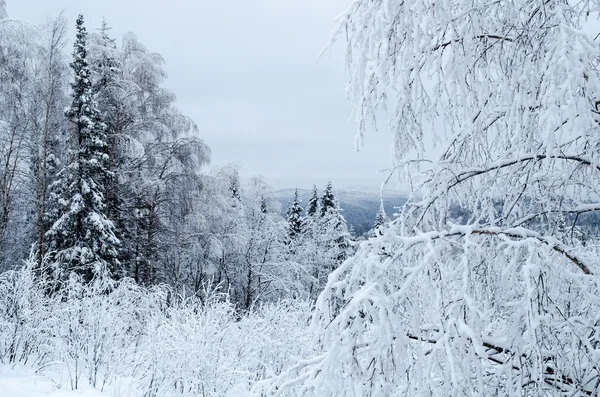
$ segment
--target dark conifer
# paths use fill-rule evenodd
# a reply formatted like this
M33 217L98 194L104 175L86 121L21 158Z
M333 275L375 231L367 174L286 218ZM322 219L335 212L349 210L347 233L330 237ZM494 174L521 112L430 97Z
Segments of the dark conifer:
M291 239L294 239L302 233L302 213L303 209L301 205L301 201L299 198L298 190L296 188L293 201L288 208L287 218L288 224L288 232Z
M109 161L106 126L102 121L97 104L94 100L90 69L87 60L87 34L84 24L83 16L79 15L77 22L77 34L71 66L74 73L74 81L72 85L72 105L65 113L70 123L69 160L59 172L57 180L52 184L51 189L58 205L57 217L47 235L49 247L57 270L64 275L74 272L80 275L86 283L98 277L105 277L111 274L117 263L119 241L115 235L115 226L106 214L106 184L112 179L112 174L108 167Z

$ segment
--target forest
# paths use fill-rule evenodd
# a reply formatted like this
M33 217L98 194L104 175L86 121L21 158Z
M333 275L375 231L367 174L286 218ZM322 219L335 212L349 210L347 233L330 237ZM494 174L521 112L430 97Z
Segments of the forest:
M355 0L337 18L331 46L345 42L348 106L356 120L358 149L368 143L369 135L390 131L393 159L380 191L394 184L410 189L397 214L386 214L383 196L374 224L362 237L351 234L332 182L313 188L305 204L297 189L283 210L264 177L242 177L239 165L211 167L211 151L194 121L178 110L175 93L166 88L166 62L131 33L113 38L109 21L88 27L84 14L69 22L63 13L38 25L10 18L5 0L0 0L0 395L10 397L129 396L315 397L468 396L600 396L600 279L598 214L600 205L600 0L542 0L475 1Z

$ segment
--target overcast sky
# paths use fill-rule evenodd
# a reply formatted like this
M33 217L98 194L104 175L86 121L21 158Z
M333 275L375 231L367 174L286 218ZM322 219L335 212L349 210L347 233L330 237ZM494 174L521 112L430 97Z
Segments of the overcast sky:
M113 36L118 37L129 31L134 32L150 51L160 53L165 59L169 78L165 85L177 94L179 108L197 123L202 138L210 145L213 155L212 166L222 166L231 162L239 162L244 175L262 174L273 187L310 187L313 181L321 185L330 177L337 186L360 185L377 186L384 178L378 171L388 166L390 137L383 132L368 135L364 150L359 153L354 152L355 125L351 121L351 109L345 98L346 74L344 70L343 43L339 43L330 56L316 62L316 57L328 43L334 26L333 19L350 5L351 0L114 0L93 1L71 0L7 0L7 10L11 18L37 23L48 17L56 17L63 9L71 26L71 36L77 13L82 12L86 18L88 30L96 30L104 16L113 28Z

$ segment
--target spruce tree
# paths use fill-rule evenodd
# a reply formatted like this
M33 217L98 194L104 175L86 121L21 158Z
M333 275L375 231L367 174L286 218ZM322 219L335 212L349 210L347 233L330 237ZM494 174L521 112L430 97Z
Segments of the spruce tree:
M384 208L383 203L380 204L380 208L378 211L376 215L375 222L373 228L376 229L388 222L389 218L388 218Z
M125 129L131 119L130 110L123 104L124 90L122 64L119 59L119 51L115 39L110 36L111 28L104 18L98 34L91 34L88 41L88 62L90 66L93 94L105 125L106 141L108 145L108 167L113 174L105 186L106 216L114 222L116 229L116 236L121 242L119 256L119 262L129 264L133 263L134 241L133 233L135 218L126 210L133 205L132 185L124 182L127 164L127 149L130 144L129 139L125 137ZM115 277L128 276L126 268L115 269Z
M353 251L351 237L349 233L346 221L342 214L336 198L333 192L332 182L328 182L320 203L320 211L315 211L315 216L307 217L307 221L305 225L305 238L310 241L316 252L312 264L312 269L311 273L315 280L310 288L311 296L314 297L321 291L327 280L328 275L334 270L346 259L351 255Z
M121 68L121 64L118 60L118 51L115 39L111 38L109 35L111 28L108 24L105 19L103 19L99 35L92 36L95 45L93 49L95 53L94 60L90 65L92 72L96 75L93 84L93 89L95 94L102 90L106 91L101 96L101 101L109 101L112 99L111 104L104 105L115 105L116 101L108 94L113 94L113 90L111 86L117 81L122 73Z
M83 16L79 15L76 23L77 33L71 67L74 73L74 81L72 85L72 104L65 114L70 123L69 159L65 166L59 171L58 177L51 187L59 205L58 217L47 234L48 242L56 270L65 275L74 272L80 275L85 282L90 282L95 278L108 276L117 264L119 240L115 237L115 226L106 214L107 209L105 201L106 187L113 175L108 168L109 160L106 126L102 121L94 98L86 47L87 33L84 24Z
M308 201L306 209L306 215L310 217L311 217L315 216L318 212L319 208L319 201L318 192L316 184L313 187L313 191L311 196Z
M329 210L337 208L336 198L333 192L333 187L331 181L329 181L326 186L323 196L321 200L321 216L325 216Z
M301 205L301 201L299 198L298 190L296 188L293 202L288 207L287 217L288 227L288 231L289 237L293 240L302 233L302 220L301 216L303 209Z
M379 230L381 226L385 225L389 220L386 213L382 202L380 205L380 209L378 211L376 215L375 221L372 228L370 233L372 236L376 236L382 234Z

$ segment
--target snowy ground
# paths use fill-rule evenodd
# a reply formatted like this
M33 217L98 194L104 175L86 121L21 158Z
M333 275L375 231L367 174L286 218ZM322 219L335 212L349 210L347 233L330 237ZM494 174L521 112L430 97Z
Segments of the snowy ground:
M73 397L77 396L82 397L107 397L111 395L107 393L102 393L90 387L85 386L78 390L66 390L50 378L37 374L31 369L22 367L18 368L5 367L0 369L0 395L3 397Z
M131 390L126 381L122 382L118 385L113 385L102 392L88 385L80 385L77 390L72 390L68 385L68 379L61 379L61 375L57 372L51 372L47 375L43 375L36 373L34 369L28 367L18 366L0 366L0 397L138 397L138 394ZM230 391L227 397L246 397L249 395L239 387Z
M100 392L87 385L83 385L77 390L71 390L67 385L61 385L56 373L52 374L52 378L36 373L33 369L21 366L0 366L0 397L109 397L126 394L111 392Z

